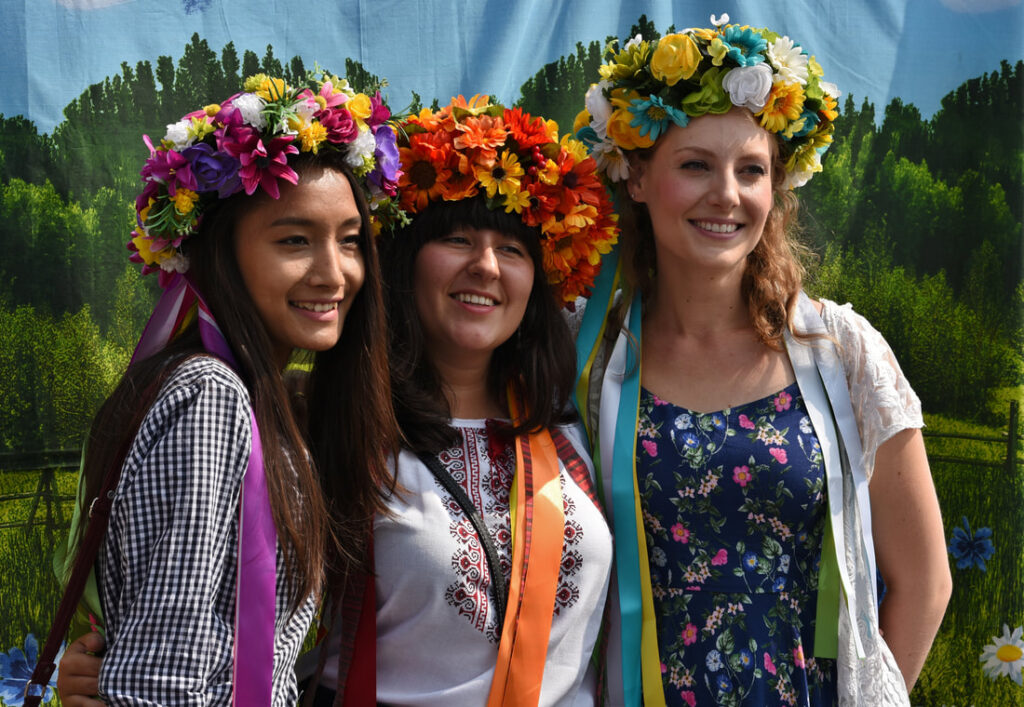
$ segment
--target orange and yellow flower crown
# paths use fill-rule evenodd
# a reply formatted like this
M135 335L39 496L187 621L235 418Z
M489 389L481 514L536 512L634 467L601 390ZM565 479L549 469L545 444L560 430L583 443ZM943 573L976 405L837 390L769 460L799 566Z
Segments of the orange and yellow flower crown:
M588 296L600 266L600 255L609 252L618 237L617 219L608 194L600 180L597 165L584 144L567 136L559 137L556 123L490 102L487 96L476 95L467 102L461 95L436 113L427 109L405 119L399 127L399 148L402 171L398 183L401 208L416 215L438 200L456 201L484 194L488 207L516 213L528 226L540 229L545 272L561 303L571 303L579 296Z
M609 44L606 63L599 68L602 80L587 91L585 108L575 119L574 134L589 146L603 173L613 182L626 179L629 167L623 151L650 147L673 123L685 128L690 118L727 112L735 106L747 107L764 128L777 136L786 168L786 187L800 187L821 169L821 156L832 142L839 92L835 85L823 80L820 64L791 39L771 31L730 24L728 14L711 18L713 29L692 28L649 42L636 35L617 51Z

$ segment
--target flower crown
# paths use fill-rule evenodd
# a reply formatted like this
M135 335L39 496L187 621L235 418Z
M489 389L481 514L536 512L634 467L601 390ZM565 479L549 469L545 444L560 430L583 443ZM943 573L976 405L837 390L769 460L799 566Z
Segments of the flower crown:
M151 154L140 173L146 186L136 199L137 225L128 244L133 262L144 263L143 274L160 271L163 286L172 273L188 270L187 258L178 250L183 242L197 231L203 212L214 202L243 191L250 196L260 187L273 199L279 198L279 179L296 185L299 176L288 164L288 155L331 149L340 150L366 193L371 206L375 229L402 217L395 202L399 166L395 132L389 123L392 114L377 92L373 97L353 91L345 80L323 73L318 81L311 74L305 88L291 87L282 79L259 74L245 80L243 92L185 115L181 120L168 126L164 139L156 146L144 135Z
M484 192L488 208L517 213L528 226L540 228L544 270L560 301L567 304L589 293L600 266L600 255L609 252L618 237L617 219L608 195L599 178L597 165L584 144L565 135L559 140L557 123L489 102L489 97L476 95L467 102L461 95L436 113L427 109L402 121L399 140L402 172L398 180L401 208L413 214L423 211L433 200L459 201Z
M817 61L789 38L768 30L730 24L728 14L719 19L712 15L713 29L689 29L649 43L637 35L617 51L608 46L608 62L600 67L601 82L591 86L586 95L586 107L577 117L573 132L590 147L599 167L611 181L625 180L630 170L623 151L649 147L673 124L685 127L691 117L728 112L734 105L748 108L763 127L777 137L785 164L787 189L802 186L821 168L821 156L832 141L839 91L835 85L822 80L823 71Z

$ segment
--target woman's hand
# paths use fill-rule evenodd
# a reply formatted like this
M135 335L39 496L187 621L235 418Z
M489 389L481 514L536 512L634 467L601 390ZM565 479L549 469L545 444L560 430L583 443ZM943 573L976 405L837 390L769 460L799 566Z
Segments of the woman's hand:
M59 663L57 682L57 689L63 707L103 707L104 703L94 697L98 692L98 681L101 663L101 658L95 655L103 651L105 644L103 636L95 632L90 632L79 637L68 645Z
M951 592L952 585L939 506L929 468L921 430L907 429L895 435L879 447L870 486L872 528L878 566L886 585L886 594L879 611L882 633L898 664L909 691L916 682L942 620Z

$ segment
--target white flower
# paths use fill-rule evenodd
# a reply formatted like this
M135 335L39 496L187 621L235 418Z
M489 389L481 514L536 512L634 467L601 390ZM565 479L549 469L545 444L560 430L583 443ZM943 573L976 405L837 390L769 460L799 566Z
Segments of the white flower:
M767 46L767 55L780 77L787 83L797 83L801 85L806 85L808 74L808 56L789 38L784 36L778 38Z
M591 126L602 141L607 137L607 122L614 109L611 104L605 97L603 91L610 86L609 82L603 81L596 84L592 84L585 95L585 106L591 116Z
M822 171L821 156L816 151L809 160L801 160L793 170L787 172L783 187L786 189L793 189L801 187L808 182L815 173Z
M313 98L309 98L298 101L294 106L295 112L302 121L304 125L308 125L311 121L313 116L319 109L319 105Z
M626 42L626 43L623 49L627 51L633 47L639 45L643 41L642 36L640 33L636 35Z
M629 173L629 164L622 150L610 140L605 139L592 146L591 155L595 160L599 170L605 173L609 180L616 182L627 180Z
M345 159L347 164L354 169L358 169L364 165L367 158L372 158L375 152L376 144L373 133L368 129L359 132L356 138L349 144Z
M786 554L780 555L778 568L780 573L787 574L790 567L790 555Z
M179 253L177 253L172 256L161 261L159 265L162 270L169 273L177 272L178 273L185 273L189 268L189 262L187 258Z
M748 108L751 112L756 114L764 108L772 86L773 73L771 68L762 63L752 66L736 67L728 71L722 81L722 86L729 94L731 101L734 105Z
M727 13L722 13L721 18L717 18L713 13L710 17L711 24L716 27L720 27L725 25L729 23L730 18Z
M805 434L809 434L813 431L810 420L808 416L803 416L799 423L799 428L801 432Z
M674 422L676 429L687 429L692 427L691 416L688 414L683 413L676 417Z
M263 130L266 124L262 112L265 106L265 101L257 95L252 93L244 93L233 99L232 105L240 111L243 121L247 124L258 130Z
M190 134L191 123L187 118L174 123L167 125L167 131L164 138L164 141L172 143L174 149L179 151L190 146L194 140L194 136Z
M1011 634L1008 625L1004 624L1002 636L992 636L992 643L985 646L979 659L983 664L982 669L989 678L995 680L1001 675L1006 675L1019 685L1024 685L1024 642L1021 637L1024 633L1024 627L1020 626L1016 627Z
M841 92L836 84L828 81L819 81L819 85L825 94L833 98L837 98L841 96Z

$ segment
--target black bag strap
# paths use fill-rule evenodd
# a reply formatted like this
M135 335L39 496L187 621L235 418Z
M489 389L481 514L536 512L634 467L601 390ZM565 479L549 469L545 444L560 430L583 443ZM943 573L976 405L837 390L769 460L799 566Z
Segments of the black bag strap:
M66 635L84 590L106 531L115 490L120 477L120 467L108 474L100 493L89 505L86 530L77 552L73 568L46 641L40 653L33 673L25 688L24 707L38 707L45 692L56 665L53 661Z
M491 579L491 585L498 611L498 635L499 639L503 628L507 604L507 591L496 548L480 514L460 485L455 481L436 456L428 453L421 453L417 456L423 462L445 489L456 501L472 525L483 547Z

